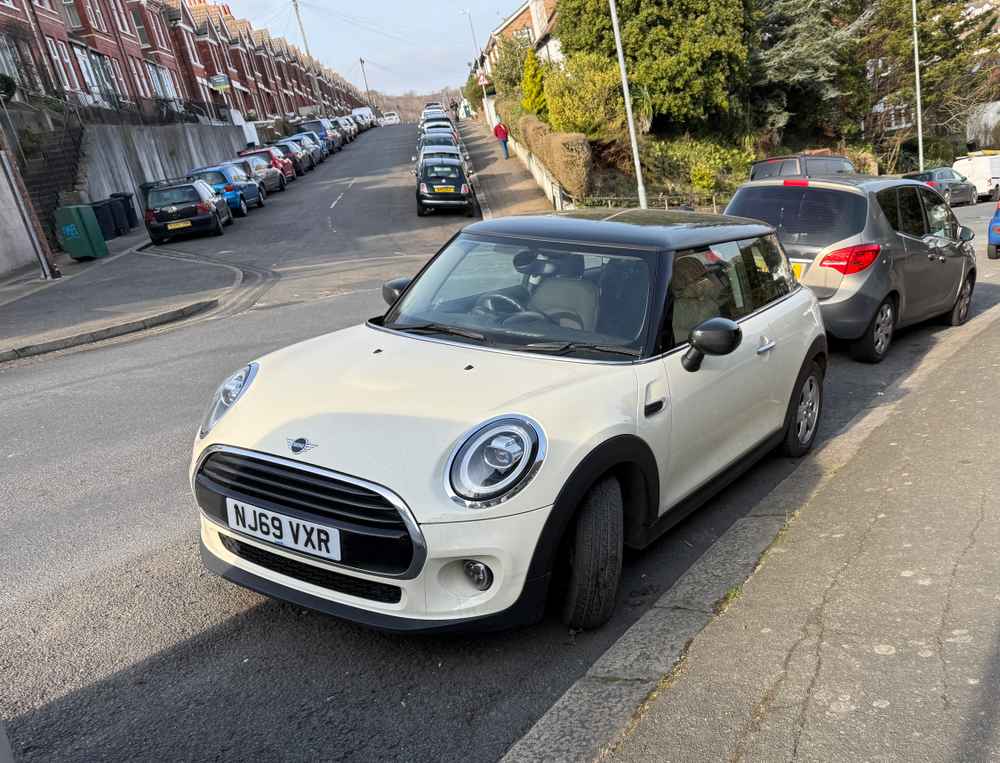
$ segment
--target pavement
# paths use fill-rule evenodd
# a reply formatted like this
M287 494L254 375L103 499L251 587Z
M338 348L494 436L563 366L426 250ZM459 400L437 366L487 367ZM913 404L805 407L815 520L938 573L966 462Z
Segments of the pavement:
M499 143L485 124L477 120L467 120L459 123L460 133L470 155L470 162L476 172L475 183L484 217L513 215L552 211L552 205L521 161L513 154L505 160Z
M659 672L642 665L652 690L713 613L702 603L744 582L786 515L802 503L788 485L811 490L868 437L871 409L888 416L897 393L920 388L995 317L1000 298L1000 264L983 262L971 321L959 330L928 323L900 333L887 360L875 368L857 364L836 348L830 362L820 453L812 464L770 456L650 548L625 557L620 603L610 623L594 632L569 632L554 611L530 629L470 637L411 638L381 634L251 593L206 573L198 557L197 514L186 475L192 440L210 395L228 373L266 352L349 326L384 310L378 287L385 276L412 272L469 220L460 215L416 216L411 166L415 126L374 129L218 238L185 239L154 250L169 261L227 265L244 273L244 281L213 309L188 320L92 344L0 364L0 465L0 612L0 715L17 761L160 760L494 760L522 748L518 743L584 688L599 703L572 720L574 729L610 729L615 711L624 707L626 726L650 691L633 700L637 683L606 678L634 668L658 631L640 630L658 622L672 639L681 623L690 628L672 651L655 641ZM751 512L769 502L780 516L762 517ZM677 598L682 595L692 617L681 620ZM634 662L616 661L626 647Z
M996 562L1000 525L994 498L1000 486L995 466L1000 443L1000 400L989 389L1000 365L1000 321L995 320L921 384L910 387L858 451L802 507L726 611L692 642L683 662L633 720L632 727L609 757L614 760L825 760L990 761L1000 758L1000 571Z

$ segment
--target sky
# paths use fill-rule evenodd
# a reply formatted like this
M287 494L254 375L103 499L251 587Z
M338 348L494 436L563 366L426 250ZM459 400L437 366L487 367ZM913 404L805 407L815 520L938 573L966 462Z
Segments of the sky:
M364 57L370 88L395 96L411 90L419 93L433 92L446 86L459 86L464 83L475 52L468 18L461 10L470 10L479 46L484 46L491 31L520 5L522 0L341 0L299 0L302 17L312 55L363 90L359 58ZM268 28L273 36L282 36L304 49L290 0L227 0L232 12L239 18L248 18L255 28Z

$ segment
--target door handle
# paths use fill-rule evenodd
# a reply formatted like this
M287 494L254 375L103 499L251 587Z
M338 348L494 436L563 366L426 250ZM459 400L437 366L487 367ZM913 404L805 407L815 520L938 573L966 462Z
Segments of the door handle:
M663 398L646 404L644 408L644 417L650 417L660 412L664 407L665 402Z
M762 355L767 353L771 351L776 346L777 342L774 340L770 340L765 337L762 337L762 341L756 350L757 355Z

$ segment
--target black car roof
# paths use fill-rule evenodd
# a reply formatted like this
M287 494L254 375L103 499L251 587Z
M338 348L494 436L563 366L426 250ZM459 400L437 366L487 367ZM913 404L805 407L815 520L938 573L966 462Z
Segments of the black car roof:
M475 223L465 228L465 232L509 236L525 237L576 243L615 246L630 246L663 250L679 250L704 247L716 243L765 235L775 232L772 227L758 221L730 216L677 211L658 210L590 208L542 215L512 216Z

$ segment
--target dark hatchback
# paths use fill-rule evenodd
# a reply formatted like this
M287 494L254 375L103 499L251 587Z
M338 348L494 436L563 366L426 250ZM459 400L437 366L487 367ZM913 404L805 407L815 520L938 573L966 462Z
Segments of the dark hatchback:
M816 154L796 154L773 157L755 162L751 165L750 180L761 180L770 178L803 176L808 177L829 176L843 174L856 174L855 168L849 159L843 156Z
M223 226L233 223L232 213L225 198L217 193L206 183L200 179L162 183L149 190L145 214L145 224L153 244L162 244L168 237L194 233L210 233L223 236Z
M453 209L465 211L469 217L476 216L477 204L474 190L461 160L455 159L436 158L422 162L416 171L417 177L416 202L418 216L424 216L430 209Z

